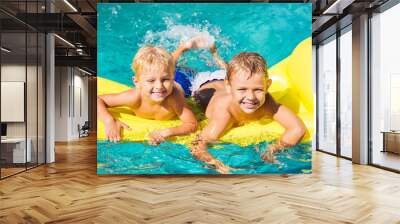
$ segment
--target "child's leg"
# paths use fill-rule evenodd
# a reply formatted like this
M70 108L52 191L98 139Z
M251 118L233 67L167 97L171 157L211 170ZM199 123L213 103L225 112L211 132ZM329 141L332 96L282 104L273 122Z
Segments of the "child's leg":
M224 70L216 70L218 71L211 72L207 71L203 72L199 72L194 78L192 84L192 94L193 96L195 92L200 90L204 86L209 83L211 83L217 81L222 81L224 80L226 75L226 71Z

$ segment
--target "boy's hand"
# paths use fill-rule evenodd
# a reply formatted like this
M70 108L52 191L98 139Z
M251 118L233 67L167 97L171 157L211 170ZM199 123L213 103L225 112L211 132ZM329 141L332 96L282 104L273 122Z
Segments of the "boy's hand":
M221 161L217 160L216 160L214 164L217 171L221 174L228 174L230 173L231 167L228 166L222 163Z
M165 141L169 136L168 129L162 129L164 130L159 130L151 132L148 136L149 138L149 144L152 145L159 145L160 143Z
M185 42L181 43L181 47L182 47L184 51L188 50L193 48L193 43L192 39L190 40L189 40Z
M277 144L270 144L265 151L265 152L262 153L261 158L265 161L269 163L276 163L278 162L275 157L275 153L281 150L282 148Z
M128 129L126 130L131 130L131 128L129 126L122 122L118 120L111 120L109 121L104 123L105 127L106 139L110 141L111 142L117 142L121 140L121 136L120 134L121 128Z
M195 139L192 141L192 145L190 149L191 154L196 158L208 164L215 166L215 168L219 173L224 174L228 174L231 169L230 167L224 164L220 161L214 158L207 150L207 145L208 141L204 140L201 136L197 135Z
M278 163L278 162L275 157L275 154L280 151L293 147L294 145L286 143L280 140L278 140L277 143L272 144L268 145L267 149L265 151L261 156L264 161L271 163Z

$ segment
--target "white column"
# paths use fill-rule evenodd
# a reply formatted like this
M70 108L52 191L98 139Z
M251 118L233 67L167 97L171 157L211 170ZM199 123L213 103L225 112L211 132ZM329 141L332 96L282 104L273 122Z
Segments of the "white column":
M353 20L352 29L353 32L352 37L352 71L353 75L352 84L352 93L353 97L352 104L352 159L354 163L363 164L368 164L368 15L365 14Z
M47 48L46 57L47 63L46 80L47 90L46 94L47 96L46 116L47 114L46 120L47 124L46 128L47 132L46 141L47 145L46 152L46 163L51 163L55 161L55 150L54 146L55 126L55 68L55 57L54 50L55 46L54 39L54 34L47 34L46 41Z
M55 130L55 45L54 34L50 33L46 35L46 97L46 163L50 163L55 162L55 146L54 142ZM47 12L54 12L54 5L50 1L46 1Z

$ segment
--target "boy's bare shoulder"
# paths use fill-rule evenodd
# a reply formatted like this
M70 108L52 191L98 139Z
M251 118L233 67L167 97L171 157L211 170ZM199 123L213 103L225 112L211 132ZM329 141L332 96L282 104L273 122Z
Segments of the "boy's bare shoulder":
M183 94L180 89L175 86L173 89L173 92L171 94L167 99L167 101L168 105L175 106L183 105L185 98Z
M265 102L263 106L263 111L267 116L272 117L278 110L281 105L280 103L276 102L276 101L269 92L268 94L267 92Z
M213 96L210 102L211 103L217 105L221 107L225 107L228 108L232 100L232 99L231 95L225 92L216 92Z
M229 114L229 108L232 99L230 95L224 92L218 92L214 94L209 103L207 107L206 114L207 117L218 115Z

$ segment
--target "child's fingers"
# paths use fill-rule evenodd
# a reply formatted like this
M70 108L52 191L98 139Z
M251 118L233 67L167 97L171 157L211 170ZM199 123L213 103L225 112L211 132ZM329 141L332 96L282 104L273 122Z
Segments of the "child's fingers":
M149 142L150 145L154 146L158 145L157 141L154 139L150 139Z
M113 142L113 137L110 133L107 138L108 141Z
M156 145L156 139L153 133L150 133L148 137L149 137L148 143L150 143L148 144L153 146Z
M161 142L165 141L165 138L163 136L159 135L157 140L159 141L157 142Z
M110 142L114 142L115 143L119 141L120 141L120 135L118 133L112 132L108 135L110 136L108 137Z
M122 122L120 122L121 126L125 129L129 130L130 132L132 130L128 125Z
M155 139L155 144L158 145L159 145L162 140L159 138L159 137L158 135Z
M270 163L274 164L278 162L275 157L274 153L271 152L271 151L267 151L263 153L261 157L264 161Z

